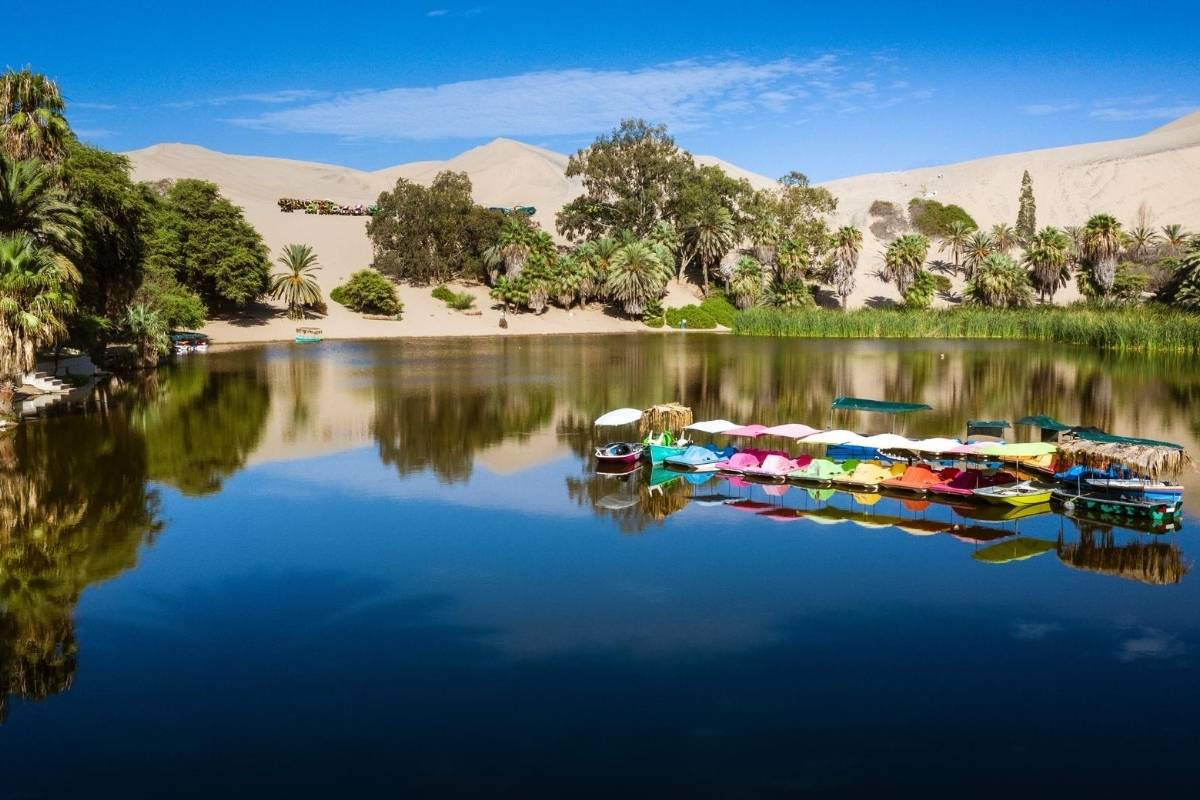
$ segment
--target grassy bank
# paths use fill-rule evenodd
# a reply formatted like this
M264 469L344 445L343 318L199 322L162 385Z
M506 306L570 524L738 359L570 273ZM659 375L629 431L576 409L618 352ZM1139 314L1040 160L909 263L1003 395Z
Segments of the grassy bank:
M1139 307L1131 309L1091 309L1083 308L1006 310L964 309L913 311L863 309L847 313L825 310L794 311L760 308L739 312L733 320L732 333L740 335L823 338L935 338L1040 340L1126 351L1164 352L1200 355L1200 316Z

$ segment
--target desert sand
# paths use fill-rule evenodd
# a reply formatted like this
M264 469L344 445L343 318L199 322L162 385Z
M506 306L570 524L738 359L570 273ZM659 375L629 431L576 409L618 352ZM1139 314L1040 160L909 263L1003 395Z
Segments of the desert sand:
M1194 231L1200 222L1200 120L1199 111L1139 137L991 157L957 164L847 178L824 183L840 200L834 224L854 223L864 230L865 241L851 307L895 299L895 290L872 275L879 268L884 245L869 232L868 208L877 198L905 205L915 196L963 205L985 229L998 222L1015 223L1021 174L1027 168L1033 177L1039 225L1079 225L1091 214L1108 211L1128 225L1144 203L1155 226L1177 222ZM137 180L192 177L210 180L243 209L275 255L287 243L300 242L314 246L323 268L317 279L326 293L373 259L363 218L284 214L275 205L279 197L327 198L344 204L369 203L401 177L426 184L441 170L466 171L471 178L476 201L489 206L533 205L537 222L552 232L555 211L582 190L577 181L564 178L567 156L511 140L498 139L446 161L417 162L369 172L331 165L270 158L221 154L194 145L164 144L129 153ZM307 323L320 326L328 339L416 336L583 333L650 330L639 323L610 316L597 307L569 312L554 308L542 315L510 314L508 330L499 329L500 311L489 301L485 287L464 287L477 297L478 316L451 311L430 296L428 287L400 287L405 310L402 321L368 320L332 302L327 317ZM275 308L267 313L210 322L205 330L217 344L291 339L296 325ZM773 185L773 180L705 155L696 160L720 166L760 187ZM682 306L698 297L696 286L673 284L665 305ZM1060 301L1074 298L1070 289L1059 294Z

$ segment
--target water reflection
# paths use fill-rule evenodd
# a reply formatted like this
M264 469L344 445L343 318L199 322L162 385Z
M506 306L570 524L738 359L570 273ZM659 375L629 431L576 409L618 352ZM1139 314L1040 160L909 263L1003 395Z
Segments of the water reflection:
M1186 580L1189 566L1177 536L1153 538L1139 531L1059 516L1042 507L1018 510L945 506L930 501L741 482L639 467L626 474L598 473L589 455L600 440L590 421L609 408L678 400L694 407L698 418L826 424L833 395L848 394L930 403L935 411L904 419L904 432L917 436L961 433L965 420L1039 413L1135 435L1181 441L1194 451L1200 430L1200 371L1192 364L1042 347L871 342L832 343L667 336L344 344L249 349L189 359L138 384L110 388L93 409L23 426L0 439L0 717L12 697L37 700L68 689L78 664L74 612L84 590L136 566L139 550L163 531L160 495L167 490L183 495L177 508L202 514L189 498L219 498L238 473L288 461L308 473L296 493L337 486L337 504L362 502L368 494L362 474L307 468L319 459L363 450L388 467L390 488L430 479L465 506L461 493L487 494L481 525L528 525L525 514L565 502L603 534L659 532L684 540L693 527L718 527L749 547L761 535L914 537L947 569L969 570L978 562L1017 572L1025 560L1068 565L1047 580L1065 580L1077 570L1105 583L1117 578L1168 588ZM386 493L401 538L407 517L428 515L420 500ZM873 433L891 423L850 415L836 422ZM864 558L880 539L854 541L858 558ZM952 537L953 554L933 553ZM339 545L353 552L356 540L347 534ZM453 507L439 523L464 515ZM1197 493L1194 475L1184 480Z

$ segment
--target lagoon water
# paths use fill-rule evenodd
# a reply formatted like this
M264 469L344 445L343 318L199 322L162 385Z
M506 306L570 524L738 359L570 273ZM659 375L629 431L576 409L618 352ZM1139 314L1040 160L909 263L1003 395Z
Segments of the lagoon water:
M935 410L899 419L898 433L962 436L964 419L1039 415L1200 447L1200 370L1195 362L1124 357L1019 343L781 341L690 335L280 345L187 357L141 384L106 388L87 409L28 424L0 439L0 797L364 794L387 786L434 794L607 794L614 790L735 797L863 787L892 792L914 785L1173 788L1195 781L1200 740L1200 576L1190 569L1200 548L1196 517L1187 511L1182 530L1155 534L1049 513L1005 521L935 503L680 478L644 467L627 477L596 474L591 419L612 408L680 399L702 419L828 425L830 399L839 394L928 402ZM1038 541L1038 556L996 564L985 548L1014 537ZM841 414L835 423L873 433L891 428L889 418ZM1195 472L1185 478L1195 508L1200 489Z

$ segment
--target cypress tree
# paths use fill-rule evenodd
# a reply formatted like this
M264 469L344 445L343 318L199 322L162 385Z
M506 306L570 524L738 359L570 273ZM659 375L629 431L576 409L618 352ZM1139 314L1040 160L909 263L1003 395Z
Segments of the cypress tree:
M1032 180L1027 169L1023 175L1019 200L1019 209L1015 228L1018 239L1023 242L1029 242L1036 233L1036 205L1033 193Z

